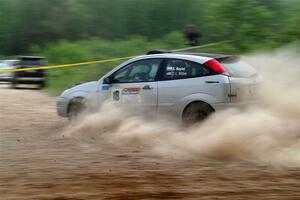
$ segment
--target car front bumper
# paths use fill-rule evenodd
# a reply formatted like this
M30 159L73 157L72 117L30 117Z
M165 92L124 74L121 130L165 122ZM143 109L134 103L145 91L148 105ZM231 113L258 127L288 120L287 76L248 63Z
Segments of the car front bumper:
M68 111L68 105L69 99L68 99L64 97L59 97L59 98L56 105L57 113L59 116L66 117L68 116L67 109Z

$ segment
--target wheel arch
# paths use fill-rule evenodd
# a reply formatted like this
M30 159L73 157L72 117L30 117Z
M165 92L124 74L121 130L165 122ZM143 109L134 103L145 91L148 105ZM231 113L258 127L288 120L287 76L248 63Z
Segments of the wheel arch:
M216 110L213 105L214 104L218 102L217 99L210 95L202 93L196 93L198 94L193 94L185 97L175 104L178 104L174 106L178 107L177 108L178 117L180 117L181 118L184 112L184 111L190 104L198 102L201 102L206 104L214 111Z
M89 99L88 96L90 94L84 91L76 91L74 92L70 92L69 94L65 95L65 98L69 99L67 104L66 107L66 114L68 115L71 104L75 102L74 101L78 100L78 99L82 100L86 100L88 102Z
M66 112L67 110L67 115L69 115L70 109L73 104L83 102L81 101L87 100L86 97L80 96L74 96L76 97L72 97L67 106Z

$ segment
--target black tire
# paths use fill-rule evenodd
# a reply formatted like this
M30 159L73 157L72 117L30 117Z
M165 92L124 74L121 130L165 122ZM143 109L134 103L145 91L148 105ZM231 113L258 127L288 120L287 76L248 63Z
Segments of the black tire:
M39 84L39 89L42 89L46 87L46 82L44 81Z
M70 104L68 108L68 118L70 122L74 122L78 120L84 113L87 109L87 101L83 98L74 98L70 103Z
M17 83L18 85L17 81L13 80L11 82L11 87L12 89L16 89L17 87Z
M213 109L209 104L202 102L193 102L195 103L190 103L185 109L183 113L182 120L184 125L187 126L193 125L198 122L200 122L204 120L211 114L215 111Z

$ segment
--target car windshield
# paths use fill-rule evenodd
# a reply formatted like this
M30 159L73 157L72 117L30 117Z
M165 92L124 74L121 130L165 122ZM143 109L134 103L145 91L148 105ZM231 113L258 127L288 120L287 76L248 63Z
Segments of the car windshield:
M235 77L244 77L242 78L252 77L256 75L257 73L257 71L251 66L240 59L236 57L230 57L228 58L227 58L219 60L219 61L225 68L229 73L230 76Z
M21 59L20 61L20 65L32 65L30 66L35 65L35 66L38 65L44 65L45 63L44 59Z

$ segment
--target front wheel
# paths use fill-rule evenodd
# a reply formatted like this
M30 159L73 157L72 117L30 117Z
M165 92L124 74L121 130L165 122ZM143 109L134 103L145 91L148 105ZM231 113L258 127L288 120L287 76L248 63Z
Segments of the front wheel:
M86 99L82 98L76 98L72 100L68 109L68 117L69 121L73 122L76 121L83 115L87 108L87 103Z
M200 122L206 119L209 115L213 113L214 111L212 107L206 103L202 102L195 102L190 104L186 107L186 108L183 113L182 120L184 125L187 126L193 125L198 122Z

